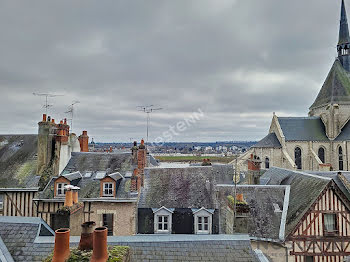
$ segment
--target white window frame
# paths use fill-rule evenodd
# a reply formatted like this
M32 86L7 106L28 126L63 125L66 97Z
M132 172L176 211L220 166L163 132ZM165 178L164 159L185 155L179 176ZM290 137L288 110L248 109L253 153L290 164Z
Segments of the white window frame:
M157 234L171 234L172 230L172 217L173 211L164 207L157 209L154 210L154 233ZM167 228L165 231L164 226L166 224L167 224ZM161 229L159 229L159 224L163 225L162 226ZM164 221L165 218L167 218L167 222ZM161 222L159 222L159 220L161 217Z
M195 234L212 234L212 220L213 212L215 211L208 210L202 207L201 209L195 210L196 209L193 210L194 218L195 226L194 224ZM205 224L208 224L208 230L205 230L204 228ZM204 223L205 218L209 219L207 223ZM201 224L201 230L199 226L199 225Z
M68 184L66 183L57 183L56 194L57 197L61 197L65 196L64 189L65 191L64 187ZM60 195L59 192L62 191L62 192ZM62 186L60 189L60 185L62 185Z
M114 195L114 183L112 182L103 182L103 196L108 197L113 197ZM111 194L110 192L106 193L106 190L110 191L111 190ZM111 185L111 188L109 186ZM107 185L108 187L106 187Z

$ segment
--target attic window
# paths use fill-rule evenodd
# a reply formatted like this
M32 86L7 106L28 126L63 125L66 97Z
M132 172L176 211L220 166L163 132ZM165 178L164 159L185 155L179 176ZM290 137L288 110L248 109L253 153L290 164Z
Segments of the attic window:
M213 211L210 212L210 211L204 208L200 208L202 209L196 210L192 213L194 213L195 231L195 234L211 234L212 232L212 219Z
M68 185L65 183L57 183L57 187L56 196L64 196L64 186Z
M103 196L114 196L114 184L110 182L105 182L107 183L103 183Z
M161 208L154 211L154 233L166 234L170 234L172 231L172 215L173 211L164 207Z

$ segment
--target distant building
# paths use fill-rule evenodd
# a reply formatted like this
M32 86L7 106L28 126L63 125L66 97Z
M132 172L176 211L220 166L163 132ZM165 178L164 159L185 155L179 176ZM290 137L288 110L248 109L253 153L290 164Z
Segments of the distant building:
M350 170L350 135L350 43L350 39L347 19L344 1L342 1L339 37L337 48L338 55L316 99L310 108L308 117L279 117L274 114L268 135L251 148L248 152L241 157L239 162L241 166L245 166L244 161L252 154L258 156L266 166L274 166L292 169L307 170L322 170L326 169L343 170Z

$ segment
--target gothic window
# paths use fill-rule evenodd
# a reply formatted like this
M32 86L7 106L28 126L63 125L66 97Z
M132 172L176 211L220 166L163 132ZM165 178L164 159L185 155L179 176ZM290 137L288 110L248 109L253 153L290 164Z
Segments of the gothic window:
M339 168L339 170L344 170L343 163L343 151L341 146L339 146L338 151Z
M300 148L298 147L296 147L295 150L295 163L297 167L297 169L302 169L302 153Z
M269 159L267 156L265 159L265 169L269 169Z
M325 151L323 147L320 147L318 151L318 156L322 163L325 163Z

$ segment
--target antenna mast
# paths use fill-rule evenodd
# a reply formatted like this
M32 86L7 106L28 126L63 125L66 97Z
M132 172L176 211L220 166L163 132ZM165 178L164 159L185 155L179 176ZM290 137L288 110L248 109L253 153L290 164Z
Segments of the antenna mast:
M43 108L45 108L45 112L47 116L48 112L48 109L54 105L49 104L48 101L49 96L50 98L59 96L63 96L64 95L59 95L47 93L33 93L34 96L38 96L45 97L45 105L44 103Z
M67 111L64 113L70 114L70 118L71 117L69 120L71 121L71 126L70 124L71 133L73 130L73 126L74 110L74 105L80 103L80 101L75 100L75 102L74 100L70 106L69 106Z
M139 111L141 111L147 114L147 118L146 139L146 145L148 144L149 136L149 131L150 119L150 115L152 112L161 110L164 108L154 108L154 105L149 105L147 106L139 106L137 107Z

